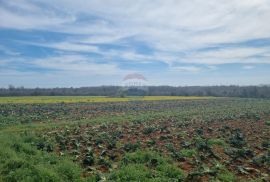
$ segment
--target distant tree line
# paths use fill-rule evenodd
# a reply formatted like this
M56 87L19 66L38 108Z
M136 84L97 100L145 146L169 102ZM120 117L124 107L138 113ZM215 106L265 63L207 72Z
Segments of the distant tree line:
M159 96L205 96L228 97L234 97L257 98L270 98L270 86L268 85L266 86L186 86L182 87L164 86L151 86L147 87L147 90L138 88L124 89L119 86L100 86L96 87L64 88L29 88L9 86L9 88L0 88L0 96L117 96L136 95Z

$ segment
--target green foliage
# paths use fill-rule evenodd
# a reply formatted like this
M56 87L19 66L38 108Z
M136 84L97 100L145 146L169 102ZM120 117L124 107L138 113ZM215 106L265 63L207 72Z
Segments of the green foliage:
M111 166L111 165L110 161L102 157L99 157L98 162L97 161L98 165L106 166L104 167L110 168Z
M137 181L146 181L146 180L151 178L151 172L147 167L142 164L131 164L124 166L119 170L116 171L112 173L109 179L113 181Z
M67 160L63 160L60 165L58 165L55 167L56 171L61 178L62 179L65 181L75 181L79 179L80 179L80 173L82 172L80 168L73 163Z
M3 165L3 169L1 172L4 181L60 181L61 179L53 171L43 167L37 166L34 165L29 162L19 159L11 159Z
M236 181L236 178L234 174L228 171L225 171L221 173L216 177L221 181L224 182L232 182Z
M233 147L242 148L246 143L244 135L241 131L240 129L237 129L233 131L232 136L229 140L229 142Z
M138 143L128 143L124 145L123 149L128 152L133 152L140 148L140 143L136 142Z
M180 151L180 155L184 156L182 157L186 157L190 158L196 155L197 153L198 152L194 149L183 149Z
M270 152L269 150L267 154L266 154L255 157L254 157L252 162L257 166L261 166L265 165L266 166L270 166Z
M270 141L266 140L262 141L262 142L261 146L266 149L269 148L270 148Z
M178 180L180 181L184 179L184 175L182 171L173 164L170 160L165 158L161 156L157 153L148 151L136 151L138 152L126 154L122 161L121 167L110 175L109 179L113 181L173 181Z
M82 171L79 166L73 163L70 159L56 156L56 155L38 150L32 143L28 143L25 141L34 141L37 139L33 138L31 140L31 135L22 135L18 136L14 134L10 134L0 133L0 140L1 144L0 153L0 180L14 182L49 181L54 182L63 181L79 181L81 180L80 176Z
M103 180L122 181L181 181L184 177L181 167L191 169L189 177L193 180L206 177L219 181L228 181L235 180L235 176L224 168L213 167L216 160L231 170L236 160L242 161L244 166L248 163L255 167L257 171L268 167L270 163L270 155L265 153L269 148L269 141L263 136L267 130L267 125L261 129L254 127L254 134L258 139L258 149L260 153L254 152L254 145L250 145L249 136L245 140L246 130L253 125L255 120L261 120L270 114L270 101L266 100L225 98L221 99L198 101L152 101L144 102L140 101L116 103L105 103L93 104L89 103L33 104L0 104L1 109L0 124L0 181L96 181ZM165 153L173 158L174 164L170 158L162 157L158 152L141 151L148 147L157 151ZM241 131L235 127L241 127L240 119L247 122L248 127ZM240 126L231 125L227 120L236 121ZM224 162L223 151L227 155L228 161ZM221 150L213 145L224 146L225 150ZM81 179L84 174L93 176ZM251 172L247 171L246 176L251 175ZM212 135L216 137L208 139ZM211 126L212 121L216 124ZM86 148L90 146L94 148Z
M83 160L83 165L88 166L89 166L93 165L95 160L94 156L94 152L93 152L92 148L89 147L88 146L86 155Z
M200 151L204 151L206 152L211 151L211 147L208 141L209 140L204 139L199 137L200 138L195 138L195 144L196 148Z
M265 125L270 126L270 121L265 121Z
M149 127L144 128L143 133L143 134L148 135L154 132L156 129L157 128L151 126Z
M221 139L216 139L212 138L208 140L208 142L210 145L214 145L225 146L226 145L225 141Z
M235 148L229 148L225 150L225 153L235 160L237 159L250 158L254 156L254 152L251 150L247 148L243 148L239 149Z

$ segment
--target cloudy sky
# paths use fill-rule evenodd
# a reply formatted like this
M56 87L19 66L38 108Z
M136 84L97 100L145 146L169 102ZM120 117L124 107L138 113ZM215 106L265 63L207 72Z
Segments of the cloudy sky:
M270 84L270 0L262 0L157 0L153 1L145 0L45 0L0 0L0 87L6 87L10 84L17 86L34 87L72 87L103 85L119 85L126 74L133 73L142 73L151 85L227 85L231 84L248 85Z

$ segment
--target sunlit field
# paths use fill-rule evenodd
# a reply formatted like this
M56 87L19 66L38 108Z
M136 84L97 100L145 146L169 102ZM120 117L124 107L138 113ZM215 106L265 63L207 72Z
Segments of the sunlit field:
M199 100L206 99L212 99L215 97L185 96L154 96L134 97L126 97L122 98L116 97L112 97L92 96L29 96L23 97L0 97L0 103L27 103L31 104L32 103L67 103L88 102L117 102L136 101L140 101L171 100L194 100L201 99Z
M198 181L245 182L269 180L270 152L270 99L251 99L199 97L140 97L119 98L99 97L15 97L13 98L1 98L0 115L0 182L13 181L57 181L178 181Z

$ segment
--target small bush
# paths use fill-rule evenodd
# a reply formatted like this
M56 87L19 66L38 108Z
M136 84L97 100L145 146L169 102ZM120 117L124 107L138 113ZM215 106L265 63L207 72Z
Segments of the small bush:
M266 149L269 148L270 148L270 141L266 140L262 141L262 142L261 146Z
M79 167L75 165L70 161L66 160L62 161L61 160L61 164L59 163L56 168L56 170L59 175L64 181L75 181L80 178L80 175L81 171Z
M126 152L133 152L140 148L140 143L133 143L135 144L131 143L128 143L123 146L125 147L123 147Z
M159 175L160 177L164 176L170 179L174 179L180 181L184 179L184 174L181 169L180 169L173 165L167 164L163 164L165 165L161 165L157 167L158 172L159 170Z
M147 163L152 160L154 159L158 161L158 163L163 163L164 161L164 160L160 155L155 152L145 151L138 151L134 153L128 153L124 156L123 161L125 164L132 163Z
M153 127L146 127L145 129L144 127L143 134L148 135L152 133L157 129Z
M214 145L225 146L225 144L226 144L224 140L220 139L209 139L208 142L210 145Z
M223 172L218 175L217 178L223 182L233 182L237 179L235 179L235 175L233 173L226 171L227 172Z
M15 170L25 167L29 166L27 165L29 164L25 161L17 159L12 159L8 161L8 163L7 161L3 167L3 171L2 169L1 174L9 174L11 172L17 171Z
M244 135L241 131L240 129L236 129L238 130L234 130L231 137L229 138L229 142L232 146L238 148L242 148L245 144L246 146L246 143Z
M265 125L270 126L270 121L265 121Z
M176 167L170 160L163 157L156 152L146 151L138 151L134 153L127 153L123 158L121 167L110 175L110 179L116 181L175 181L179 180L181 181L184 177L182 170Z
M209 143L208 144L208 140L201 138L195 138L195 144L196 148L200 151L207 151L211 150L211 147Z
M6 181L13 182L21 181L25 182L40 181L48 181L52 182L65 181L82 181L81 176L82 171L80 167L74 163L68 158L60 157L52 153L48 153L44 151L37 150L37 148L33 146L32 142L28 144L28 142L33 140L30 138L26 139L16 134L8 134L0 133L0 139L1 143L0 152L0 181Z
M183 149L180 151L180 155L184 156L182 157L186 157L190 158L196 155L197 153L198 152L194 149Z
M110 179L110 180L119 181L147 181L147 179L151 178L151 174L150 170L149 170L142 164L130 164L128 165L123 167L119 170L116 171L111 174Z
M6 165L4 165L4 169L1 173L3 176L3 180L6 181L47 181L56 182L60 180L60 178L52 171L48 169L36 166L29 163L25 161L18 159L14 159L16 160L11 160L6 163Z

